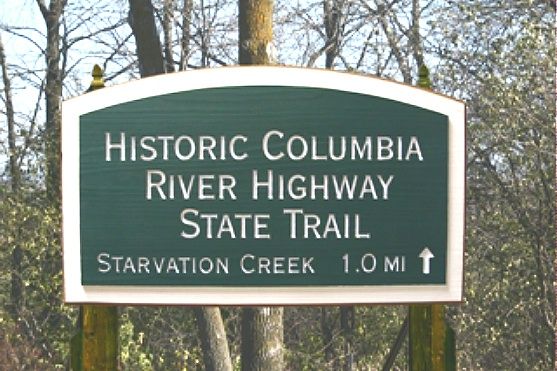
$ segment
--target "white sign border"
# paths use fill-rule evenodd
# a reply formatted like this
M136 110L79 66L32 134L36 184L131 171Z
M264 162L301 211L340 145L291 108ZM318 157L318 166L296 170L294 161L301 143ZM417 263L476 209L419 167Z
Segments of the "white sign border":
M146 304L191 305L293 305L414 303L423 302L461 302L463 294L463 273L465 210L465 106L463 102L426 90L387 80L356 74L315 69L267 66L250 66L207 69L160 75L130 82L96 91L65 101L62 112L62 182L64 294L66 303ZM349 286L227 287L129 286L85 286L81 284L79 141L79 119L81 115L108 107L140 99L179 92L211 88L236 86L277 86L310 87L350 92L379 97L409 104L446 115L449 120L449 174L447 279L445 285Z

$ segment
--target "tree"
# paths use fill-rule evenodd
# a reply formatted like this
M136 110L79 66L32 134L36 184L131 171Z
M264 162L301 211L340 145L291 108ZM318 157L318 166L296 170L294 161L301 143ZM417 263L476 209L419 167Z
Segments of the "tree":
M70 15L65 12L66 1L50 1L48 5L43 1L35 2L45 23L46 33L33 26L12 27L3 24L2 29L37 48L39 57L44 59L44 68L39 65L36 69L24 64L11 66L16 72L8 77L8 66L2 58L4 92L11 92L15 80L16 95L22 84L26 87L37 87L38 99L30 114L16 112L11 97L2 100L6 103L11 164L9 178L13 193L7 194L2 188L2 230L6 232L2 242L12 259L11 271L10 291L12 300L3 301L3 306L12 312L16 331L9 332L13 323L8 322L1 330L13 352L14 361L6 364L24 368L44 368L48 365L63 365L68 356L68 340L72 320L75 314L71 307L62 306L60 230L60 110L64 81L76 66L69 56L71 48L78 44L115 27L111 26L106 29L79 29L72 24L72 15L79 19L79 26L89 25L91 15L74 14ZM17 352L20 346L24 347L27 343L36 345L30 347L35 359L20 358ZM45 126L40 122L44 98L46 109ZM43 183L45 173L44 158L46 163L46 181ZM41 36L45 35L45 48Z
M62 72L60 66L60 23L66 4L66 0L51 0L48 8L43 0L36 0L46 25L46 46L45 55L47 68L45 89L46 107L46 136L47 180L47 189L51 199L59 201L60 197L60 186L61 182L60 169L60 139L61 117L62 85Z
M467 247L466 252L465 303L448 307L447 314L457 332L459 369L553 369L554 295L554 1L276 0L274 7L276 58L282 64L356 71L415 84L420 59L430 67L434 90L466 100L468 108ZM46 90L66 97L82 94L88 84L92 63L101 63L109 84L140 77L134 30L127 23L130 8L127 1L66 2L58 23L54 22L55 6L59 1L35 1L41 23L23 22L13 16L0 25L5 52L0 99L0 155L4 160L0 179L0 334L3 366L10 369L68 367L68 340L77 311L61 304L59 217L55 186L50 179L56 178L55 146L48 135L56 130L55 120L47 119ZM238 8L236 0L153 0L151 38L158 37L157 58L162 60L160 72L237 64L238 54ZM182 308L127 308L122 310L120 335L122 369L192 369L203 363L195 313ZM289 369L341 369L346 341L341 328L340 310L294 307L284 310L284 367ZM377 368L384 363L406 314L404 306L354 307L351 349L354 369ZM234 367L240 368L241 309L227 308L220 311ZM57 66L61 88L50 85L47 90L47 66ZM405 340L393 368L406 369ZM48 103L48 117L56 117L56 103ZM12 90L13 125L6 90ZM11 312L15 303L19 313L17 318ZM58 34L58 62L56 63L56 34ZM48 30L43 14L50 14ZM21 43L15 48L10 43L15 38ZM11 192L19 184L17 197Z
M467 266L475 267L466 271L467 291L464 306L452 310L458 329L460 362L463 367L494 369L548 369L552 368L555 298L548 276L553 269L555 238L554 228L540 227L554 225L553 118L555 114L555 101L547 87L554 85L554 76L546 72L555 69L553 33L554 12L547 3L511 2L494 14L488 1L471 1L450 5L443 14L443 37L446 41L438 50L442 56L439 74L446 77L443 84L448 91L457 92L468 100L469 137L468 178L469 183L468 202ZM519 355L521 344L528 344L533 353ZM458 20L451 16L456 10L462 15ZM463 32L455 34L454 21ZM478 342L491 345L487 347L477 347Z
M2 71L2 80L4 87L4 92L3 99L6 109L6 116L8 136L8 150L11 192L15 195L19 192L20 182L20 173L18 163L18 153L16 145L15 120L15 116L12 97L11 81L9 76L7 62L2 41L0 38L0 64ZM21 269L22 251L20 246L14 245L11 257L11 261L12 265L10 298L11 300L10 311L14 321L18 322L22 308L22 299L23 283L20 274Z
M254 370L282 370L284 366L283 355L283 307L257 307L243 309L242 316L242 370L247 371ZM273 43L273 33L272 24L273 4L272 0L239 0L239 36L238 51L240 64L248 65L257 64L261 65L270 64L273 59L272 53Z
M136 41L139 70L142 77L164 73L164 61L161 54L161 45L155 23L153 6L150 0L142 0L138 1L130 1L130 15L129 20Z
M131 24L136 40L137 45L139 66L142 77L164 73L164 63L163 56L161 52L160 41L156 29L153 8L150 0L142 1L130 1ZM219 307L198 307L194 309L195 312L204 353L205 367L209 370L232 370L232 366L225 332ZM167 55L167 63L169 58Z
M20 184L20 170L18 164L18 151L16 146L15 117L12 95L11 83L8 71L8 65L6 59L3 43L0 37L0 66L2 70L2 80L4 88L4 95L2 99L4 102L6 109L6 116L8 135L8 147L9 167L11 186L12 191L16 192L19 188Z

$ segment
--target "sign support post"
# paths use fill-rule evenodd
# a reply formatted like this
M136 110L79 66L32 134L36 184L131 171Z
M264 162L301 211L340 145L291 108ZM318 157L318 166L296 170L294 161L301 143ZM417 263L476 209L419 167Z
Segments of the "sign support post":
M444 317L445 309L442 304L417 304L409 306L409 348L410 370L415 371L429 370L436 371L449 371L456 370L455 343L454 332L446 322ZM426 66L422 65L419 69L419 77L417 85L422 88L431 89L431 82L429 76L429 72ZM424 250L420 256L423 260L423 273L428 274L430 270L429 261L433 256L429 250Z
M80 306L79 323L79 329L77 334L72 340L72 369L81 371L98 370L116 370L118 365L118 311L116 306L112 306L89 304ZM96 64L92 72L93 80L88 91L96 90L104 87L103 74L102 69Z
M83 368L84 371L95 370L117 370L118 348L118 321L117 306L89 305L82 306L83 316L83 348L82 352Z

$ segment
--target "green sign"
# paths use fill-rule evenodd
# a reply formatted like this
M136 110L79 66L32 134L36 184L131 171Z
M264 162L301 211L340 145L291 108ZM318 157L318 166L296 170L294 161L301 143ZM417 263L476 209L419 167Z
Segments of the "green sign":
M64 251L67 301L80 302L199 304L286 304L456 301L461 300L464 196L464 107L461 103L433 93L383 80L325 71L269 67L256 67L198 71L157 77L101 90L64 103L63 137Z

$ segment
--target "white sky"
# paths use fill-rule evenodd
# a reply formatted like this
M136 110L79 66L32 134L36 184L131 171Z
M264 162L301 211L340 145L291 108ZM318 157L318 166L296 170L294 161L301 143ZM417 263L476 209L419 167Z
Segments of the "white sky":
M42 30L45 28L43 20L37 6L36 1L30 0L0 0L0 9L2 9L0 16L0 25L3 27L7 26L26 27L34 27ZM7 55L16 54L12 52L17 49L21 50L22 40L7 33L2 31L2 36Z

